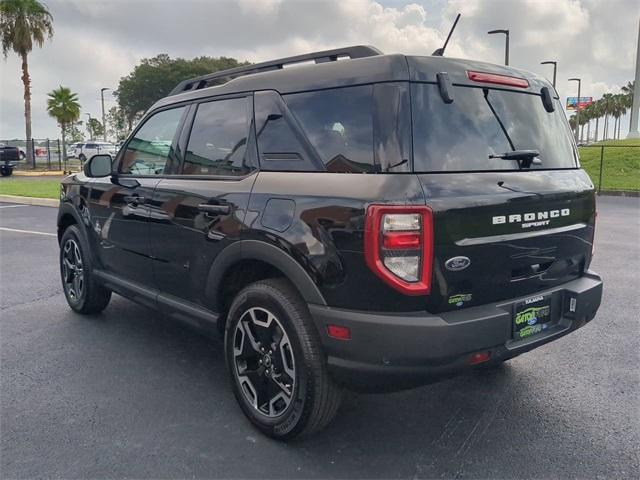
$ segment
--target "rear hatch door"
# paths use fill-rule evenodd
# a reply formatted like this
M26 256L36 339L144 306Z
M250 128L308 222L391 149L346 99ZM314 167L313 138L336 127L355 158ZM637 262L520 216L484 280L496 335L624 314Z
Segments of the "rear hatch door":
M571 132L557 97L552 99L555 109L550 112L544 105L539 87L546 84L538 79L528 79L526 88L466 81L458 71L448 89L454 102L445 102L437 82L413 82L411 87L414 159L413 168L423 187L427 203L434 211L434 256L433 283L427 309L438 312L529 295L576 278L587 268L591 257L595 208L594 190L588 175L580 168ZM537 152L530 157L502 158L506 154L525 151Z

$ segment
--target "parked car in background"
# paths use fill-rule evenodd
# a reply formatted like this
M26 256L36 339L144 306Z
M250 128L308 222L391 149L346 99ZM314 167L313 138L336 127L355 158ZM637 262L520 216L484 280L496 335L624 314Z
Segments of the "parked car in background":
M84 144L81 142L76 142L78 143L73 143L67 146L67 149L66 154L67 158L75 158L76 156L76 149L81 147Z
M18 147L7 146L4 144L0 144L0 173L3 177L11 175L15 166L20 159L20 151Z
M13 148L17 148L18 150L18 158L19 160L23 160L26 158L26 154L25 150L21 147L11 147ZM4 143L0 143L0 148L7 147L9 146Z
M75 151L75 155L82 163L94 155L101 154L107 154L113 157L117 152L117 148L114 144L106 142L86 142L88 143L83 143L78 146Z

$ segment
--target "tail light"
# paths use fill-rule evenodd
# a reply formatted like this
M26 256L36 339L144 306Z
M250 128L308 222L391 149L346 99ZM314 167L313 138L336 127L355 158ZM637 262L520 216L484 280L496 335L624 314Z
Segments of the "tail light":
M367 211L364 242L366 263L374 273L393 288L407 295L424 295L430 293L433 256L433 220L431 208L424 206L404 206L370 205Z

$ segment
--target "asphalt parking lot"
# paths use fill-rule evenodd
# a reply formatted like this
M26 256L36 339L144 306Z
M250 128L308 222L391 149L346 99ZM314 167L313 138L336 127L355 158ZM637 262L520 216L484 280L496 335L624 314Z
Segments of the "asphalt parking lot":
M383 395L348 395L333 425L314 437L285 444L262 437L243 417L228 387L220 341L204 337L147 309L116 296L103 314L90 318L78 316L66 307L58 274L54 208L0 204L0 284L1 478L606 478L640 478L640 295L640 198L600 197L594 268L605 278L604 302L594 322L571 335L515 359L499 370L474 373L410 391Z

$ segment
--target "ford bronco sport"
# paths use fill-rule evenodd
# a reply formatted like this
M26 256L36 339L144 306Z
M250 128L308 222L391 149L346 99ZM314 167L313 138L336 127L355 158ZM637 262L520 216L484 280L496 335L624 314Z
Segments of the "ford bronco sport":
M372 47L360 46L310 54L232 69L181 82L170 95L153 105L115 157L96 155L78 173L63 180L58 221L61 276L67 301L74 311L88 315L104 310L114 292L196 326L224 333L225 356L234 393L245 415L265 434L284 439L323 428L335 415L343 389L390 390L415 386L479 365L495 365L568 334L591 320L600 306L602 279L590 269L596 216L594 186L580 165L574 141L555 90L544 78L508 67L436 56L384 55Z

